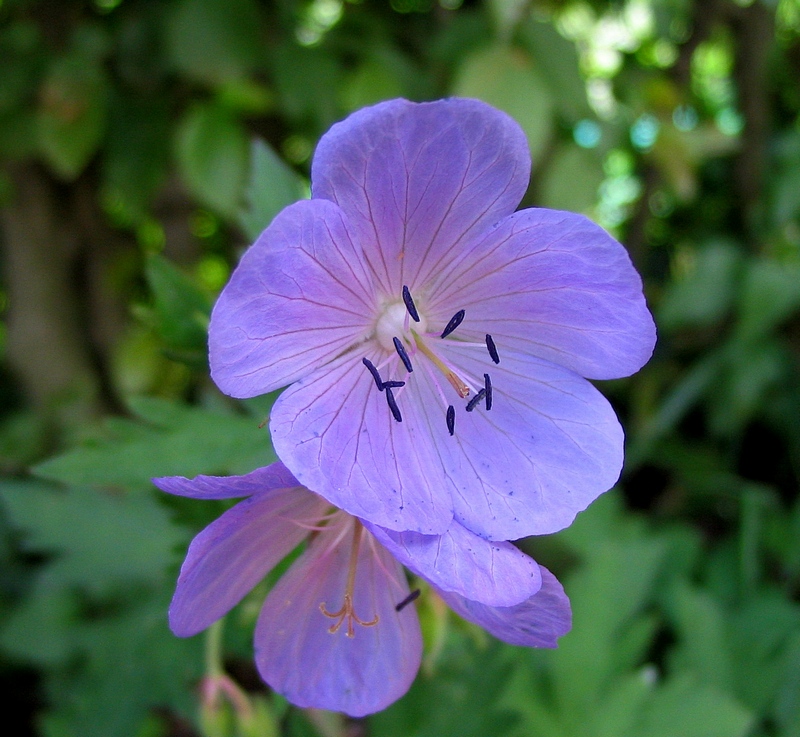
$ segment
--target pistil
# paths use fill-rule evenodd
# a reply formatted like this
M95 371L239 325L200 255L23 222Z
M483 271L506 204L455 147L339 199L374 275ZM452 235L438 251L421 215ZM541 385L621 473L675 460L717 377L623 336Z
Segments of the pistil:
M428 347L420 337L415 336L416 347L442 372L448 381L462 399L470 395L470 389L458 375L454 372L437 356Z
M345 619L347 619L347 637L351 638L355 637L354 622L366 627L375 626L379 621L379 615L375 614L372 620L366 621L359 618L354 609L353 599L356 571L363 527L359 521L355 519L355 525L351 547L346 588L343 605L338 611L332 613L328 611L325 602L320 604L320 610L327 617L337 620L328 630L331 634L335 634L341 627Z

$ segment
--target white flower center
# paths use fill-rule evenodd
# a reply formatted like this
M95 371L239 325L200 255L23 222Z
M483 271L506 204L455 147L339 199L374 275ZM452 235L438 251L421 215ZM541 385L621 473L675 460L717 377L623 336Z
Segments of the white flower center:
M393 352L395 351L393 340L395 337L408 344L412 344L411 330L420 335L427 331L427 322L423 314L419 314L420 322L412 321L404 302L396 302L387 306L376 323L376 338L379 344L387 350Z

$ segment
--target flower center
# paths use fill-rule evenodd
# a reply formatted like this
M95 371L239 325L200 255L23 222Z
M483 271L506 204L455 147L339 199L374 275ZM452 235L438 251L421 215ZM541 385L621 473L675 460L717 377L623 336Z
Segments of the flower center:
M418 334L424 333L427 329L427 322L424 315L419 315L419 322L411 322L406 305L402 302L396 302L387 306L376 323L376 338L379 344L389 351L395 352L394 338L404 339L410 346L411 342L411 329Z
M448 339L459 327L465 318L466 311L460 308L440 331L431 334L427 330L427 320L419 312L408 287L404 285L402 291L402 300L387 305L375 324L375 339L390 355L375 366L366 356L361 361L371 374L379 392L384 393L391 414L398 423L402 422L402 413L394 393L395 388L402 392L414 372L414 365L421 358L427 359L420 362L423 368L431 377L434 385L446 409L445 419L448 432L452 436L455 430L455 408L445 396L435 374L443 376L461 399L469 399L466 405L466 411L471 412L483 401L487 411L492 409L493 391L491 377L487 372L483 374L483 389L479 380L466 374L439 355L434 347L437 335L440 340ZM498 364L500 360L492 335L486 334L484 344L459 341L461 347L486 348L493 363ZM381 370L388 365L391 370L393 356L406 371L404 378L385 380ZM349 604L346 597L344 608L334 616L342 615ZM433 373L431 366L437 370Z

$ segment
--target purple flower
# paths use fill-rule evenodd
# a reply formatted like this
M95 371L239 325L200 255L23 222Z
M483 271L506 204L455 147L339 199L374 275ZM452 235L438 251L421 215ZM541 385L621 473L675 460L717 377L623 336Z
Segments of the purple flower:
M413 600L401 563L429 582L455 611L510 644L555 648L557 638L570 630L571 620L569 601L555 577L509 543L485 541L454 522L442 536L387 531L334 508L324 499L302 487L281 463L277 463L240 477L155 478L156 486L169 493L204 499L219 499L248 496L197 535L190 546L169 612L170 626L177 636L192 636L224 615L292 550L307 539L307 547L267 595L255 631L256 666L266 682L295 705L341 711L357 717L384 708L407 692L421 661L422 639Z
M270 426L276 452L302 483L346 511L387 528L440 534L455 520L484 538L505 540L558 531L618 479L623 457L623 432L609 404L585 378L607 379L631 375L650 358L656 329L644 302L641 281L623 247L585 216L544 209L515 210L529 184L530 158L523 131L506 115L476 100L450 99L421 105L398 99L359 111L335 126L320 140L312 166L313 198L286 208L245 254L213 310L210 327L211 376L226 394L247 398L290 385L273 406Z

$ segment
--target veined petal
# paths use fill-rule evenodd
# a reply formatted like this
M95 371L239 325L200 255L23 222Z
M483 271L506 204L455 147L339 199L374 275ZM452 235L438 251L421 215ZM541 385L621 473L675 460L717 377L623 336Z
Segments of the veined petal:
M152 482L161 490L171 494L200 499L222 499L243 497L275 489L284 489L299 486L299 482L282 463L277 462L241 476L229 476L223 477L199 475L191 479L179 476L154 478Z
M557 639L570 631L572 623L570 603L560 583L546 568L541 567L542 586L536 594L522 603L509 607L493 607L473 601L451 592L439 591L443 599L457 614L485 629L496 638L513 645L544 648L557 648Z
M181 571L169 612L170 627L177 636L189 636L203 630L230 610L279 562L309 534L307 526L316 523L330 505L325 500L303 488L296 486L292 488L279 488L257 493L233 507L198 534L191 543Z
M439 588L491 606L512 606L533 596L542 585L539 567L534 560L508 542L502 541L491 542L481 538L456 522L442 535L423 535L412 532L395 532L368 524L374 536L401 563Z
M655 342L655 327L643 297L641 280L623 246L597 225L579 214L543 209L525 209L503 220L461 260L455 260L438 275L429 306L429 321L446 320L457 309L465 309L468 316L460 335L480 340L489 332L498 345L544 358L592 379L618 378L635 372L650 358Z
M345 356L285 390L272 408L270 429L275 450L303 484L353 515L391 529L420 531L428 534L445 532L452 519L452 508L448 493L441 485L442 466L430 441L428 422L418 423L412 413L399 424L392 419L385 394L377 390L373 378L357 357ZM397 394L401 402L414 394ZM378 361L377 352L369 357Z
M256 664L263 679L276 691L298 706L340 711L353 716L360 716L381 710L400 697L408 690L418 670L422 652L421 632L414 605L397 612L394 607L410 593L401 565L365 531L359 547L352 602L356 616L368 626L352 621L352 637L348 636L348 622L344 620L335 632L330 631L337 621L324 614L321 606L331 613L343 606L355 528L354 520L349 520L344 534L336 530L321 533L281 579L268 596L259 618L255 634Z
M331 360L349 347L364 340L372 330L376 312L372 287L362 267L361 249L350 238L342 211L334 203L324 200L298 202L282 211L243 257L213 309L209 329L209 355L212 378L224 393L241 398L263 394L290 383Z
M589 382L571 371L544 360L500 349L501 363L490 370L493 388L493 407L488 412L482 402L469 413L460 404L456 411L455 432L451 438L445 429L442 410L432 400L420 402L420 410L428 413L432 429L429 435L439 454L444 469L441 488L451 491L456 520L480 536L497 540L517 539L528 535L553 533L569 525L580 511L617 481L623 462L623 432L610 404ZM472 377L481 377L488 366L479 349L461 346L455 341L441 341L441 353Z
M312 169L313 197L335 201L346 213L364 249L364 254L385 294L396 297L405 283L413 289L423 284L446 263L459 259L465 241L513 212L527 189L530 171L530 155L525 135L517 124L505 114L477 100L454 99L418 104L396 99L354 113L323 136L315 152Z

